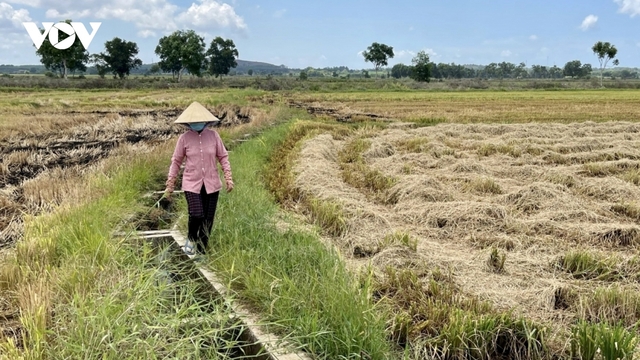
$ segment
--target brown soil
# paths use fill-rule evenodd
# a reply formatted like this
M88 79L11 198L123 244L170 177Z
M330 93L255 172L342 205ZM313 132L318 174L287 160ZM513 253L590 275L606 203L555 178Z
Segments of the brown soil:
M330 107L315 103L307 103L290 100L289 102L289 106L294 108L305 109L310 114L318 116L328 116L340 122L372 121L390 120L378 114L354 110L344 105L335 105L335 107Z
M471 125L444 124L420 129L390 128L370 138L371 148L363 154L367 165L396 179L396 184L386 195L394 200L387 205L372 201L368 195L343 182L336 155L349 140L335 140L327 133L304 142L295 171L297 175L296 186L317 198L339 201L350 217L349 229L343 237L331 239L345 254L353 267L371 262L379 271L387 266L418 269L437 268L452 270L455 281L465 293L490 301L497 309L514 311L535 319L565 324L575 316L563 289L575 288L587 291L603 284L586 280L578 280L554 268L553 263L566 251L578 249L595 249L627 259L636 254L640 244L640 227L635 219L611 211L613 205L640 200L640 189L629 174L640 166L640 141L637 137L640 124L613 122L604 124L586 123L563 124ZM405 232L418 240L418 252L400 251L395 247L380 249L379 242L387 235L399 231ZM506 253L505 272L496 274L486 268L492 246ZM413 152L407 150L406 140L413 138L423 138L426 145ZM588 167L592 162L604 169L623 169L610 175L595 173ZM626 285L633 286L633 280L624 280Z

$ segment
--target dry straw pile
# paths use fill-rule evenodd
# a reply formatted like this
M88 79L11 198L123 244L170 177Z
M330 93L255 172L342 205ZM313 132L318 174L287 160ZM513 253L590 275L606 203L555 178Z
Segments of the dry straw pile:
M338 140L326 133L305 141L295 169L297 189L314 197L339 203L349 219L346 233L332 239L356 266L370 262L382 273L386 267L421 269L443 269L453 274L453 280L463 294L492 303L497 310L512 310L537 320L568 324L577 317L585 318L584 297L604 283L572 274L572 268L559 266L563 256L570 251L598 254L603 257L618 256L621 262L635 262L634 254L640 243L640 187L640 125L622 122L588 123L566 124L461 125L445 124L419 129L395 127L384 130L364 129L345 139ZM620 272L626 275L615 277L615 281L627 289L637 289L637 271ZM376 173L393 186L375 191L367 182L366 173ZM611 317L628 319L629 313ZM416 241L417 251L410 250Z

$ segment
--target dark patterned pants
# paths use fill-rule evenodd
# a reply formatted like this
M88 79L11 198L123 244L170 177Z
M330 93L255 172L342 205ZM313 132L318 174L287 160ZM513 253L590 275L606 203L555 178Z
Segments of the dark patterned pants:
M185 191L185 195L188 205L189 220L188 223L188 237L190 241L196 244L198 253L205 254L208 244L209 236L212 229L218 200L219 192L207 194L203 184L200 194Z

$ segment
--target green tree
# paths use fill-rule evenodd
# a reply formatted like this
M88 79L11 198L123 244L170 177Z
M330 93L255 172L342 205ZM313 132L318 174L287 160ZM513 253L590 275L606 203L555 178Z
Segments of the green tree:
M231 68L237 67L236 59L238 58L239 54L234 43L231 39L226 40L220 37L216 37L211 43L206 55L208 56L209 72L212 75L216 77L229 74Z
M397 64L392 67L391 72L391 76L397 79L404 77L408 77L411 76L413 70L411 66L408 66L404 64Z
M377 74L379 67L388 65L388 59L393 58L394 56L393 48L384 44L380 44L375 41L372 45L367 48L367 50L362 53L365 60L365 62L370 62L374 64L376 72Z
M154 52L160 57L159 67L164 71L169 72L180 81L182 76L182 72L186 70L193 75L200 76L203 69L206 63L205 47L204 38L198 35L192 30L183 31L179 30L169 35L161 38Z
M490 63L490 64L486 66L484 70L485 74L486 77L489 78L500 77L501 72L499 68L497 63ZM440 68L441 66L442 65L437 66Z
M142 65L142 61L135 56L140 52L136 43L123 40L115 36L115 38L105 43L105 52L98 55L103 60L107 67L108 71L121 79L129 75L131 70L136 68ZM98 69L98 64L96 67L100 75L100 69Z
M531 76L534 78L547 78L549 75L549 71L546 66L536 65L532 65L532 71Z
M601 82L601 87L603 87L603 72L607 65L610 60L613 60L612 64L616 67L619 63L618 59L614 59L617 53L616 47L608 42L597 41L592 48L593 52L598 58L600 64Z
M593 70L591 64L583 64L580 69L580 77L583 78L589 78Z
M60 73L61 77L68 79L68 72L82 71L86 71L86 64L89 60L89 53L87 52L77 36L72 46L67 49L61 50L54 47L50 42L48 35L39 49L37 49L36 54L41 57L40 61L45 67L48 70ZM69 37L65 32L58 32L59 42ZM63 22L70 24L73 20L67 20ZM41 33L44 33L44 29L40 29Z
M521 62L515 69L513 75L514 78L527 78L529 74L528 73L526 69L526 64L523 62Z
M150 67L149 72L151 74L157 74L161 72L162 71L159 65L157 63L155 64L154 64Z
M248 73L249 76L252 76L254 72L253 69L249 69L247 73Z
M573 78L581 78L589 76L592 72L592 68L591 64L583 64L578 60L573 60L575 61L570 61L565 64L563 71L563 76L569 76Z
M417 81L426 82L430 82L431 74L431 67L430 60L428 54L424 51L419 51L416 55L412 60L413 68L412 74L412 78Z
M299 77L300 80L306 80L308 79L308 75L307 71L304 71L304 70L300 72Z
M513 77L513 73L514 73L516 69L516 65L512 63L506 62L502 61L504 62L499 63L498 66L500 73L500 78L508 78Z
M550 77L555 79L560 78L563 76L563 70L557 66L555 65L549 69L549 75Z
M96 71L101 78L104 78L105 74L110 71L109 67L105 60L103 56L103 54L92 54L89 59L89 63L93 64L93 65L96 69Z

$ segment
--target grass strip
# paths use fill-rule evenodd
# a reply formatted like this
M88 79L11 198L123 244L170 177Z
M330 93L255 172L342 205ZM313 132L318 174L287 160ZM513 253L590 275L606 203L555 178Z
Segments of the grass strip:
M239 325L226 322L228 310L201 296L203 292L197 283L186 279L168 278L169 273L178 274L182 269L169 270L157 261L156 252L147 243L133 243L132 239L117 240L111 237L111 232L123 219L123 215L145 210L141 202L142 194L154 188L165 176L167 157L171 150L168 146L146 156L131 154L109 160L103 173L88 175L87 181L92 200L66 208L59 208L52 213L26 219L24 239L17 244L15 251L5 258L0 269L0 290L9 294L12 305L20 309L21 337L0 340L0 358L31 359L93 358L113 359L132 358L221 358L234 351L236 341L222 335L233 332Z
M86 173L81 186L74 191L80 201L57 207L50 213L34 217L26 217L24 237L13 251L3 257L0 269L0 291L10 310L19 308L19 324L13 328L15 336L0 336L0 357L33 359L101 357L106 359L126 357L133 358L226 358L231 352L237 352L239 323L229 323L229 310L219 306L199 284L184 278L184 268L170 268L167 260L159 262L156 248L149 248L148 244L129 239L121 241L111 238L111 232L135 213L139 224L152 218L155 209L142 195L163 185L174 142L169 142L149 152L140 154L124 147L98 167L100 172ZM259 131L280 117L291 117L292 110L274 106L266 116L230 129L220 129L221 136L233 147L231 141Z
M369 291L351 277L338 253L322 244L315 234L296 229L278 230L273 220L279 210L274 200L282 200L292 194L277 193L273 196L265 187L269 174L280 173L283 169L266 166L270 159L294 155L272 151L293 138L302 139L307 133L294 123L279 126L236 148L231 157L236 185L234 192L221 198L211 247L215 253L210 258L211 266L228 281L237 294L265 316L266 320L275 322L308 352L327 359L354 358L382 359L388 357L389 345L385 338L385 325L368 297ZM279 184L285 192L286 184ZM320 129L324 125L313 125ZM282 174L287 182L287 174Z

